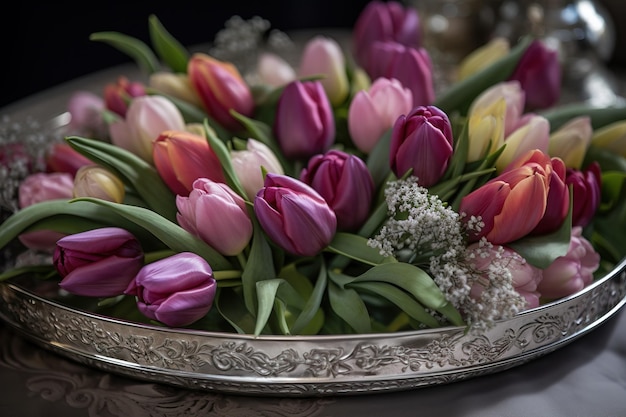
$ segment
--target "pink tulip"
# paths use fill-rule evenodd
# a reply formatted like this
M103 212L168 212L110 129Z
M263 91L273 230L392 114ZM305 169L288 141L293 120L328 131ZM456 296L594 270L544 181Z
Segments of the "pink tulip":
M281 87L296 79L296 73L293 67L285 60L276 54L269 52L260 52L257 67L257 72L260 79L261 83L274 87Z
M229 112L233 110L245 116L252 116L254 105L252 94L248 86L236 67L230 63L220 61L202 53L195 53L188 62L187 72L192 85L199 97L210 117L226 129L237 130L241 128L240 123Z
M347 75L345 58L342 50L337 41L331 38L321 36L317 36L306 42L302 53L298 73L300 77L319 76L324 76L320 81L324 89L329 100L332 105L339 105L347 98L349 91L349 84Z
M567 169L565 182L567 186L571 186L573 194L572 226L584 227L588 225L595 214L601 202L601 167L595 160L585 170L580 170L569 168Z
M513 161L517 159L521 156L534 149L538 149L547 154L548 150L550 131L550 126L548 120L543 116L532 114L527 114L519 120L516 128L509 134L505 136L503 144L506 145L496 162L496 167L499 173Z
M412 175L417 177L420 185L424 187L429 187L437 183L445 171L453 152L453 139L451 125L447 115L439 109L433 106L420 106L415 108L407 115L401 115L393 126L390 150L390 167L397 177L402 177L408 170L412 168Z
M182 115L176 106L169 100L162 96L142 96L133 100L128 108L126 119L114 122L109 126L111 139L114 145L121 147L135 154L146 161L153 162L153 143L161 133L167 130L174 130L183 131L185 127L185 122Z
M264 176L263 171L279 174L284 174L284 170L276 156L268 146L257 140L250 138L246 142L247 150L237 150L231 151L231 161L233 168L247 195L250 201L253 201L257 193L264 186Z
M115 227L107 227L69 235L59 240L53 258L53 264L63 279L59 284L61 288L73 294L97 297L109 297L123 294L129 284L143 265L144 258L142 248L134 236L126 230Z
M110 83L105 86L104 91L105 108L115 113L122 117L126 117L126 113L128 108L128 102L137 97L144 96L146 93L144 85L139 82L131 82L125 76L120 76L115 83Z
M551 158L552 172L550 176L549 189L546 204L546 210L540 222L533 230L530 234L538 235L550 233L559 229L567 216L569 210L570 200L569 189L566 183L566 168L564 162L559 158Z
M105 108L105 101L99 96L88 91L76 91L69 99L67 107L71 117L68 126L69 131L76 135L99 138L105 138L108 132L103 116Z
M593 282L593 274L599 266L600 258L599 254L594 250L592 245L582 235L582 228L577 226L572 228L571 241L566 255L558 258L549 266L543 272L543 278L538 287L538 291L541 293L542 297L553 299L563 297L578 292Z
M140 270L136 277L128 286L125 293L136 297L138 309L148 318L159 321L170 327L181 327L189 325L203 317L210 311L216 292L217 284L213 276L212 268L204 259L193 253L183 252L146 265Z
M154 164L160 176L170 189L175 193L182 196L187 196L192 189L194 181L199 178L208 178L217 182L226 182L219 159L204 137L185 131L167 130L162 132L156 139L153 146L153 156Z
M284 155L289 158L306 159L316 154L324 152L329 149L335 139L335 123L332 108L321 83L317 81L294 81L286 86L278 101L274 125L274 131Z
M49 172L61 172L68 173L73 177L81 166L94 164L92 161L75 150L67 143L60 142L51 146L48 154L46 157L46 167Z
M337 220L333 211L321 195L308 185L294 178L288 176L268 173L265 180L265 187L258 192L254 202L254 210L258 220L264 230L273 242L286 251L292 254L302 256L315 256L329 244L335 235L337 224Z
M215 182L205 178L200 178L193 182L193 188L188 197L178 195L176 199L177 213L177 221L182 228L201 239L219 252L227 256L239 254L249 242L252 235L252 224L247 211L245 201L225 184Z
M317 155L310 159L307 166L300 175L300 180L309 185L323 197L335 213L337 220L337 226L339 230L354 231L364 223L370 211L374 189L374 183L371 175L365 163L358 157L339 150L330 150L324 154Z
M396 79L379 78L374 81L369 90L362 90L356 93L350 104L348 115L348 127L353 142L358 149L366 154L371 152L384 133L392 127L399 116L408 114L412 108L412 93Z

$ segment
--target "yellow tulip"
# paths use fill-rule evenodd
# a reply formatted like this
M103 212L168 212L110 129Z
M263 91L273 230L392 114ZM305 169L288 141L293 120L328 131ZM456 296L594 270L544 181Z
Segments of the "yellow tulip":
M618 121L596 130L592 137L591 143L595 146L609 150L618 154L626 158L626 120L622 121Z
M462 80L478 72L509 53L510 49L510 45L507 39L500 37L496 37L481 47L477 48L469 54L460 62L457 73L457 80Z
M548 152L551 157L560 157L568 168L581 169L586 152L590 144L592 138L593 132L589 116L581 116L572 119L550 135Z
M100 166L94 165L85 165L78 170L74 180L73 197L91 197L118 203L122 203L125 195L125 190L124 185L118 177L110 171Z
M502 97L484 106L477 106L471 109L469 113L469 128L468 132L469 146L467 158L467 162L471 162L479 160L485 157L493 151L499 148L504 140L504 126L506 111L506 99Z

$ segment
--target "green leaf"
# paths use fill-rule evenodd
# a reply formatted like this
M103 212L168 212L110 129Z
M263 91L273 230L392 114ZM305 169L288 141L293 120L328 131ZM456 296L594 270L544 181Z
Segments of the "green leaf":
M338 254L365 264L373 266L391 262L396 262L395 258L382 256L378 249L370 247L367 243L368 242L368 238L354 234L342 232L337 232L332 241L325 250L331 252Z
M247 261L242 274L242 279L243 291L246 309L253 315L257 315L257 283L264 280L275 279L277 275L272 260L272 251L261 227L255 219L253 219L253 234L251 246Z
M11 269L4 272L0 274L0 282L16 277L27 274L30 276L38 276L46 279L56 275L56 270L54 266L50 264L46 265L37 265L25 266Z
M302 296L306 299L306 302L297 318L292 326L291 330L292 334L299 334L305 330L310 330L311 322L322 311L320 310L322 299L327 287L327 274L325 266L322 264L320 271L315 281L315 285L312 291L308 292L300 292ZM295 280L291 274L286 280L295 288L298 289L297 284L293 284ZM310 285L310 279L304 275L300 274L295 271L301 278L299 281L305 280ZM312 323L315 328L315 333L320 328L316 325L320 325L323 323Z
M226 288L218 286L218 291L215 300L215 305L221 315L235 330L238 334L253 334L256 320L246 309L242 297L238 288Z
M365 334L371 332L371 326L370 317L364 302L359 295L356 290L349 288L343 288L337 285L332 280L328 282L328 290L329 300L332 310L353 329L356 333ZM332 276L332 271L328 273Z
M561 127L575 117L584 116L590 117L592 128L595 130L621 120L626 120L626 106L622 105L603 107L594 106L587 103L571 103L551 108L539 113L549 121L551 133Z
M158 19L156 15L149 15L149 31L152 44L159 57L175 72L180 73L186 73L189 54L182 44L169 33Z
M105 167L118 175L123 182L141 197L152 210L173 222L176 217L175 197L163 181L154 167L134 154L124 149L102 141L74 136L69 136L66 140L72 148L84 155L96 163Z
M141 69L149 75L159 70L159 65L158 58L146 44L140 40L117 32L97 32L90 35L90 40L107 43L131 57Z
M372 176L376 188L379 188L389 176L391 171L389 161L390 156L389 152L392 134L392 129L388 129L383 135L369 154L367 158L366 164Z
M285 282L281 279L268 279L270 280L258 281L256 284L258 307L256 317L256 321L254 335L257 336L262 332L268 321L271 313L273 309L277 291L279 286Z
M626 172L626 158L610 150L593 145L588 148L583 165L586 166L595 160L600 164L603 173L610 171L615 171Z

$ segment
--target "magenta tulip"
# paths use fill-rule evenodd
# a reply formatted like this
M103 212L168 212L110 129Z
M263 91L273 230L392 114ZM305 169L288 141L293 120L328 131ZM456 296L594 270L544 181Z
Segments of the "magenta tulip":
M254 210L260 224L272 241L289 253L302 256L314 256L326 247L334 237L337 226L337 220L333 211L321 195L307 184L289 176L267 173L264 187L259 191L254 202Z
M128 285L143 266L144 258L140 244L132 234L124 229L113 227L107 227L69 235L59 240L53 258L53 263L56 269L63 278L59 285L65 290L76 295L99 297L109 297L123 294Z
M453 152L453 139L451 125L447 115L439 109L433 106L420 106L415 108L407 115L401 115L393 126L390 150L390 167L397 177L402 177L408 170L412 168L412 175L418 177L418 183L424 187L429 187L437 183L445 171L447 167Z
M567 168L565 183L572 188L573 207L572 216L572 226L578 226L583 227L587 226L595 214L601 202L601 171L600 166L595 160L585 170L579 170L571 168Z
M310 159L307 166L300 175L300 179L318 192L326 201L335 213L337 220L337 226L339 230L353 231L363 224L369 214L374 190L374 184L371 174L363 161L357 156L338 150L331 150L322 155L317 155Z
M68 144L63 142L59 142L51 146L46 157L46 167L49 172L61 172L68 173L73 177L81 166L94 164L92 161L75 150Z
M287 158L306 159L316 154L322 153L329 149L335 137L335 123L332 108L321 83L317 81L310 81L306 82L294 81L286 86L278 101L274 126L274 131L283 152Z
M204 259L193 253L183 252L146 265L139 271L136 277L128 286L124 294L136 296L138 309L148 318L159 321L170 327L182 327L191 324L206 315L211 309L217 288L217 284L211 267Z

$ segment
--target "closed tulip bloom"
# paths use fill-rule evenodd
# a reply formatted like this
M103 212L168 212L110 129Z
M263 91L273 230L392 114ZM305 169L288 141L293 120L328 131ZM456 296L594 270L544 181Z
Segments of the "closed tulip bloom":
M121 147L133 153L148 162L153 163L153 143L161 133L167 130L185 130L185 122L182 115L178 109L171 101L164 97L155 95L138 97L132 101L128 109L125 120L118 120L109 125L111 139L114 145Z
M187 131L165 130L156 139L153 146L153 160L158 173L170 190L178 195L187 196L192 189L194 181L199 178L208 178L217 182L226 182L219 159L204 137Z
M124 118L128 109L128 104L133 98L143 96L146 94L145 87L141 82L132 82L127 78L123 76L120 76L115 83L109 83L104 88L104 99L106 109L115 113Z
M125 188L123 182L114 174L105 168L95 165L86 165L79 169L74 179L73 197L90 197L118 203L122 203L125 195Z
M68 199L73 197L72 193L74 181L72 174L64 172L58 172L54 173L36 173L28 175L20 184L18 190L18 198L20 209L40 202L58 199Z
M68 102L67 108L70 115L70 121L68 124L68 131L76 135L100 138L105 138L108 132L106 124L103 117L103 113L105 109L105 102L103 98L91 92L79 90L72 94Z
M561 81L561 69L559 61L558 52L548 47L541 40L534 40L528 47L518 63L510 79L519 81L523 89L526 93L526 104L527 108L532 110L543 109L550 107L557 103L560 97Z
M246 143L246 150L235 150L230 152L232 166L246 193L249 200L253 201L257 193L264 186L264 175L263 171L279 174L284 174L283 168L273 151L265 144L255 139L249 138Z
M420 185L427 188L437 183L445 171L453 152L453 139L451 126L447 115L437 107L431 106L420 106L415 108L407 115L400 116L393 127L390 148L390 167L397 177L402 177L409 169L413 170L412 175L417 177Z
M149 85L160 92L198 106L202 105L199 96L193 88L187 74L166 72L164 71L152 73L149 79Z
M385 132L391 128L399 116L408 114L412 108L412 93L396 79L377 78L368 90L362 90L356 93L350 104L348 115L348 128L353 142L358 149L366 154L370 153Z
M495 84L484 90L472 103L467 115L473 116L477 114L487 114L491 112L494 104L503 99L505 104L504 127L504 135L502 139L507 136L520 127L520 123L523 123L522 118L525 106L525 93L518 81L506 81ZM502 145L502 140L498 141L500 142L492 144L491 151L498 149Z
M278 55L270 52L260 52L257 67L257 73L260 83L274 87L281 87L296 79L296 72L292 66L288 62Z
M553 157L551 160L552 172L550 176L549 191L547 196L546 209L544 215L539 223L530 234L538 235L550 233L559 229L563 223L569 211L570 201L569 189L566 183L566 168L564 162L559 158Z
M483 46L476 49L470 53L459 63L456 78L460 81L465 79L473 75L487 67L508 54L510 50L510 43L506 38L500 37L495 37L488 42Z
M258 193L254 202L254 210L260 224L271 240L284 250L292 254L302 256L314 256L326 247L332 240L335 234L337 226L337 220L333 211L321 195L308 185L294 178L288 176L268 173L265 180L265 186Z
M374 184L372 176L363 160L356 156L339 150L330 150L324 154L317 155L310 159L307 166L300 175L300 179L318 192L326 201L335 213L337 220L337 226L338 230L352 231L357 230L365 221L369 215L374 189Z
M236 67L230 63L221 61L202 53L195 53L189 61L187 72L192 85L199 96L208 114L218 123L227 129L234 130L240 129L241 125L229 112L233 110L245 116L250 117L254 110L254 102L250 89Z
M331 106L320 81L294 81L286 86L277 103L275 122L273 128L281 149L287 158L306 159L316 154L322 153L329 149L335 139L335 122Z
M558 157L562 159L568 168L580 169L582 165L585 155L592 139L593 131L591 124L591 120L589 116L581 116L572 119L550 135L548 151L551 156Z
M407 7L396 1L385 2L379 1L372 1L367 4L358 17L353 30L353 41L355 58L361 67L366 68L371 59L371 46L378 41L393 41L411 47L418 48L421 43L421 27L417 10L411 7Z
M51 172L64 172L74 176L78 170L82 166L94 164L92 161L75 150L68 144L61 142L51 146L46 158L46 169Z
M407 47L401 44L394 42L378 42L372 46L373 54L373 62L368 71L369 76L373 79L381 77L398 79L402 85L411 91L413 98L413 106L423 106L432 104L435 98L432 61L426 49Z
M129 232L123 229L115 227L107 227L69 235L59 240L53 256L53 263L56 269L63 278L59 286L72 294L97 297L109 297L123 294L129 284L135 277L143 265L144 255L141 246L135 237Z
M135 296L138 308L142 314L149 318L160 322L170 327L181 327L189 325L205 316L211 309L217 289L217 285L211 266L201 257L191 252L183 252L146 265L142 268L126 290L125 294Z
M532 114L523 117L523 121L517 129L504 138L505 147L496 162L496 168L498 172L502 171L512 162L533 149L537 149L548 154L548 150L550 126L548 120L543 116Z
M547 268L543 270L543 277L537 289L543 297L551 299L564 297L575 293L583 289L593 282L593 274L599 266L600 260L600 256L594 249L590 242L583 237L581 227L573 227L572 230L570 244L567 254L556 259Z
M486 103L485 106L477 107L473 110L471 107L468 115L468 140L469 142L466 162L472 162L478 161L484 158L501 145L504 139L505 121L507 106L505 98L501 97L493 102Z
M626 121L620 121L611 123L594 131L591 143L595 146L611 151L626 158Z
M531 151L513 164L509 169L479 188L466 195L461 201L459 212L464 213L466 222L472 222L479 217L483 225L477 230L469 230L469 241L477 241L484 236L490 242L497 245L502 245L516 240L527 235L538 225L546 210L550 179L552 171L550 158L540 151Z
M340 104L347 98L349 91L349 84L346 69L345 57L341 48L337 41L331 38L320 36L316 36L307 42L303 49L298 71L300 77L318 76L322 75L323 77L320 81L331 104L335 106Z
M577 226L584 227L588 225L595 214L601 202L601 172L600 165L595 161L583 170L568 168L566 172L566 185L572 187L573 208L572 209L572 226Z
M226 184L215 182L205 178L200 178L193 182L193 188L188 197L178 195L175 200L178 211L176 218L179 225L193 235L197 236L220 253L229 256L239 254L249 242L252 235L252 223L248 214L245 202L243 198L230 189Z

